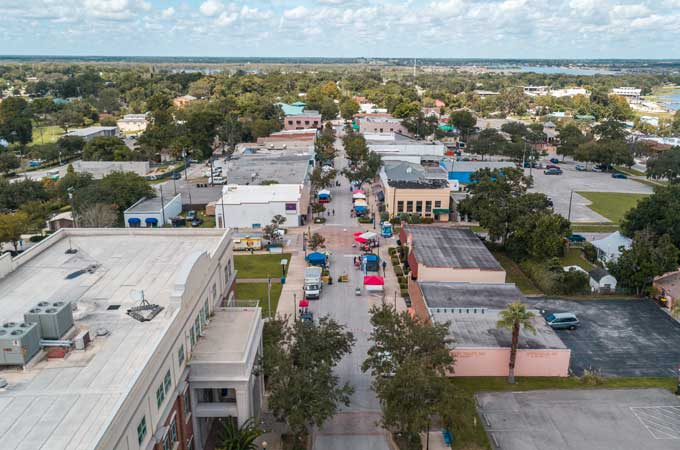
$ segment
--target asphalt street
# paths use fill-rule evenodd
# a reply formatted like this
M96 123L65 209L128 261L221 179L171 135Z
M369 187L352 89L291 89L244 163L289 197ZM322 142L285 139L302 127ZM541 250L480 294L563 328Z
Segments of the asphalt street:
M341 412L313 434L313 448L319 450L389 450L386 433L378 424L381 416L379 402L371 388L371 375L361 371L361 365L370 346L368 339L371 327L369 313L370 305L382 302L382 296L368 295L362 290L362 296L355 296L355 287L361 287L363 281L362 276L353 265L353 257L360 254L359 250L352 246L352 231L366 230L367 226L360 228L356 220L350 217L352 198L348 181L339 175L340 186L331 188L332 200L328 207L331 213L326 222L319 230L327 239L326 247L331 253L331 275L336 278L343 273L349 274L349 283L334 283L329 286L325 286L320 300L311 302L310 308L316 317L329 315L339 322L346 325L356 338L356 343L351 354L347 355L335 369L342 382L349 382L355 389L350 405L342 408ZM341 171L344 166L344 157L342 153L336 160L336 170ZM341 150L338 140L335 145Z

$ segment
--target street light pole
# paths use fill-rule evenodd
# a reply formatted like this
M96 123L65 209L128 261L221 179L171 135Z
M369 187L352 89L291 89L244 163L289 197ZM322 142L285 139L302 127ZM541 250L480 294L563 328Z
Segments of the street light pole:
M296 294L294 291L293 295L294 303L294 321L297 321L297 305Z
M269 274L268 273L267 284L267 288L268 288L267 292L268 300L268 317L271 318L271 279Z
M572 207L572 203L573 195L574 191L572 189L570 192L570 196L568 212L568 221L570 221L570 216Z

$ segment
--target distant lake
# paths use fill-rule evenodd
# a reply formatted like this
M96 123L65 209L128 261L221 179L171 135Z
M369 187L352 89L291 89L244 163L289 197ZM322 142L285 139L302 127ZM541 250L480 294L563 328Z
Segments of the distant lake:
M668 93L667 95L659 96L659 101L664 103L669 109L674 110L680 110L680 87Z
M617 73L606 69L591 68L567 67L563 66L521 66L517 71L545 74L553 74L576 75L590 76L595 75L608 75Z

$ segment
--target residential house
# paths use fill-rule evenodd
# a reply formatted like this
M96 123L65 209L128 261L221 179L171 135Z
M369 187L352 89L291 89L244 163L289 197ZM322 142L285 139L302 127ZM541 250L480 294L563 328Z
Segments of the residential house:
M181 109L185 107L191 103L192 102L197 100L197 98L193 96L189 95L184 95L173 99L173 104L176 109Z
M616 290L617 282L616 278L609 273L605 268L597 267L588 272L589 276L589 282L592 292L603 293L611 293Z
M630 249L632 245L632 239L624 236L618 231L613 233L602 239L592 241L592 245L596 248L598 259L606 263L616 261L621 253L622 249Z

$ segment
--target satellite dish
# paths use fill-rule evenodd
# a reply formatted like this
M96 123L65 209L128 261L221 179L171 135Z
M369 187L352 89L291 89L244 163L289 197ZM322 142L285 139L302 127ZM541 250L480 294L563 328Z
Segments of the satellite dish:
M142 290L134 290L130 292L129 296L132 300L136 302L140 302L144 301L144 291Z

